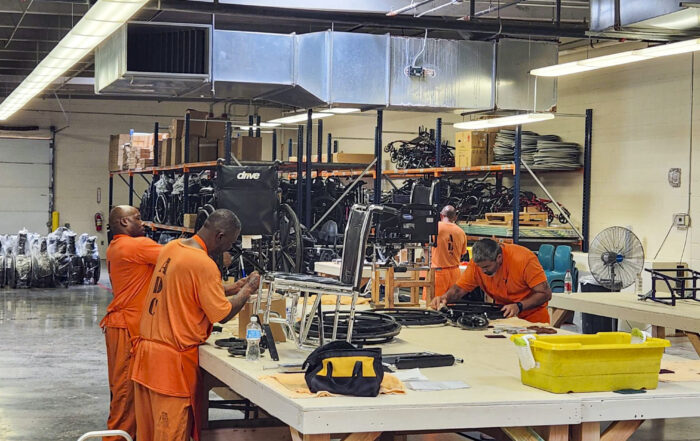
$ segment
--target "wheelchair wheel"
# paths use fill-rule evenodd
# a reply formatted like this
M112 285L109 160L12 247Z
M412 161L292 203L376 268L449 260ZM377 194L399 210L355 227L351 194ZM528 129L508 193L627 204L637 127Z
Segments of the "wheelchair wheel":
M282 204L278 215L279 221L279 228L274 237L274 242L276 246L273 251L275 259L275 271L298 273L301 271L303 260L302 237L301 225L293 209L288 204Z
M168 203L166 195L162 193L158 195L155 204L155 208L154 221L159 224L165 224L167 220L168 214Z
M216 209L210 204L206 204L198 210L196 219L195 224L195 233L202 227L208 218Z

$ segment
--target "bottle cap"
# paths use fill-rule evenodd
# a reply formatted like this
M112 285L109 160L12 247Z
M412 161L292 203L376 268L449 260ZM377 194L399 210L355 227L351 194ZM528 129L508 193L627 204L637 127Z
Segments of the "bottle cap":
M258 320L257 316L252 316L251 318L251 322L257 322Z

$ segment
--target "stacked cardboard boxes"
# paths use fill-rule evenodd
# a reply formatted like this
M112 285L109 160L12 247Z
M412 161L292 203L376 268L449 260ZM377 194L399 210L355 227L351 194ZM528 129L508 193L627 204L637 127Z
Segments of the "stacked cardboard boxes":
M481 131L462 131L456 133L455 154L455 163L456 167L471 167L488 165L488 133Z

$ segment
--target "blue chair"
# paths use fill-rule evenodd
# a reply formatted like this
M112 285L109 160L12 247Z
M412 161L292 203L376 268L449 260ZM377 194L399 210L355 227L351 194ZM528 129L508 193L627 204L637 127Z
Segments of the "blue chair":
M546 273L551 272L554 268L554 255L555 249L553 245L547 244L541 244L537 254L539 261Z
M567 270L571 271L572 279L572 291L577 291L578 283L578 272L573 259L571 246L561 245L556 247L553 258L553 267L552 271L548 272L545 270L548 280L549 285L553 292L564 292L564 280Z

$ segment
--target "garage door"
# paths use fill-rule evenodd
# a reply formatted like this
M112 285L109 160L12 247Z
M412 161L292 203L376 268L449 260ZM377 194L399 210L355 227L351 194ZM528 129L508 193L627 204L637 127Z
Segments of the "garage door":
M49 210L51 166L50 140L38 139L26 139L0 138L0 234L15 233L22 228L26 228L34 232L45 234L48 230Z

